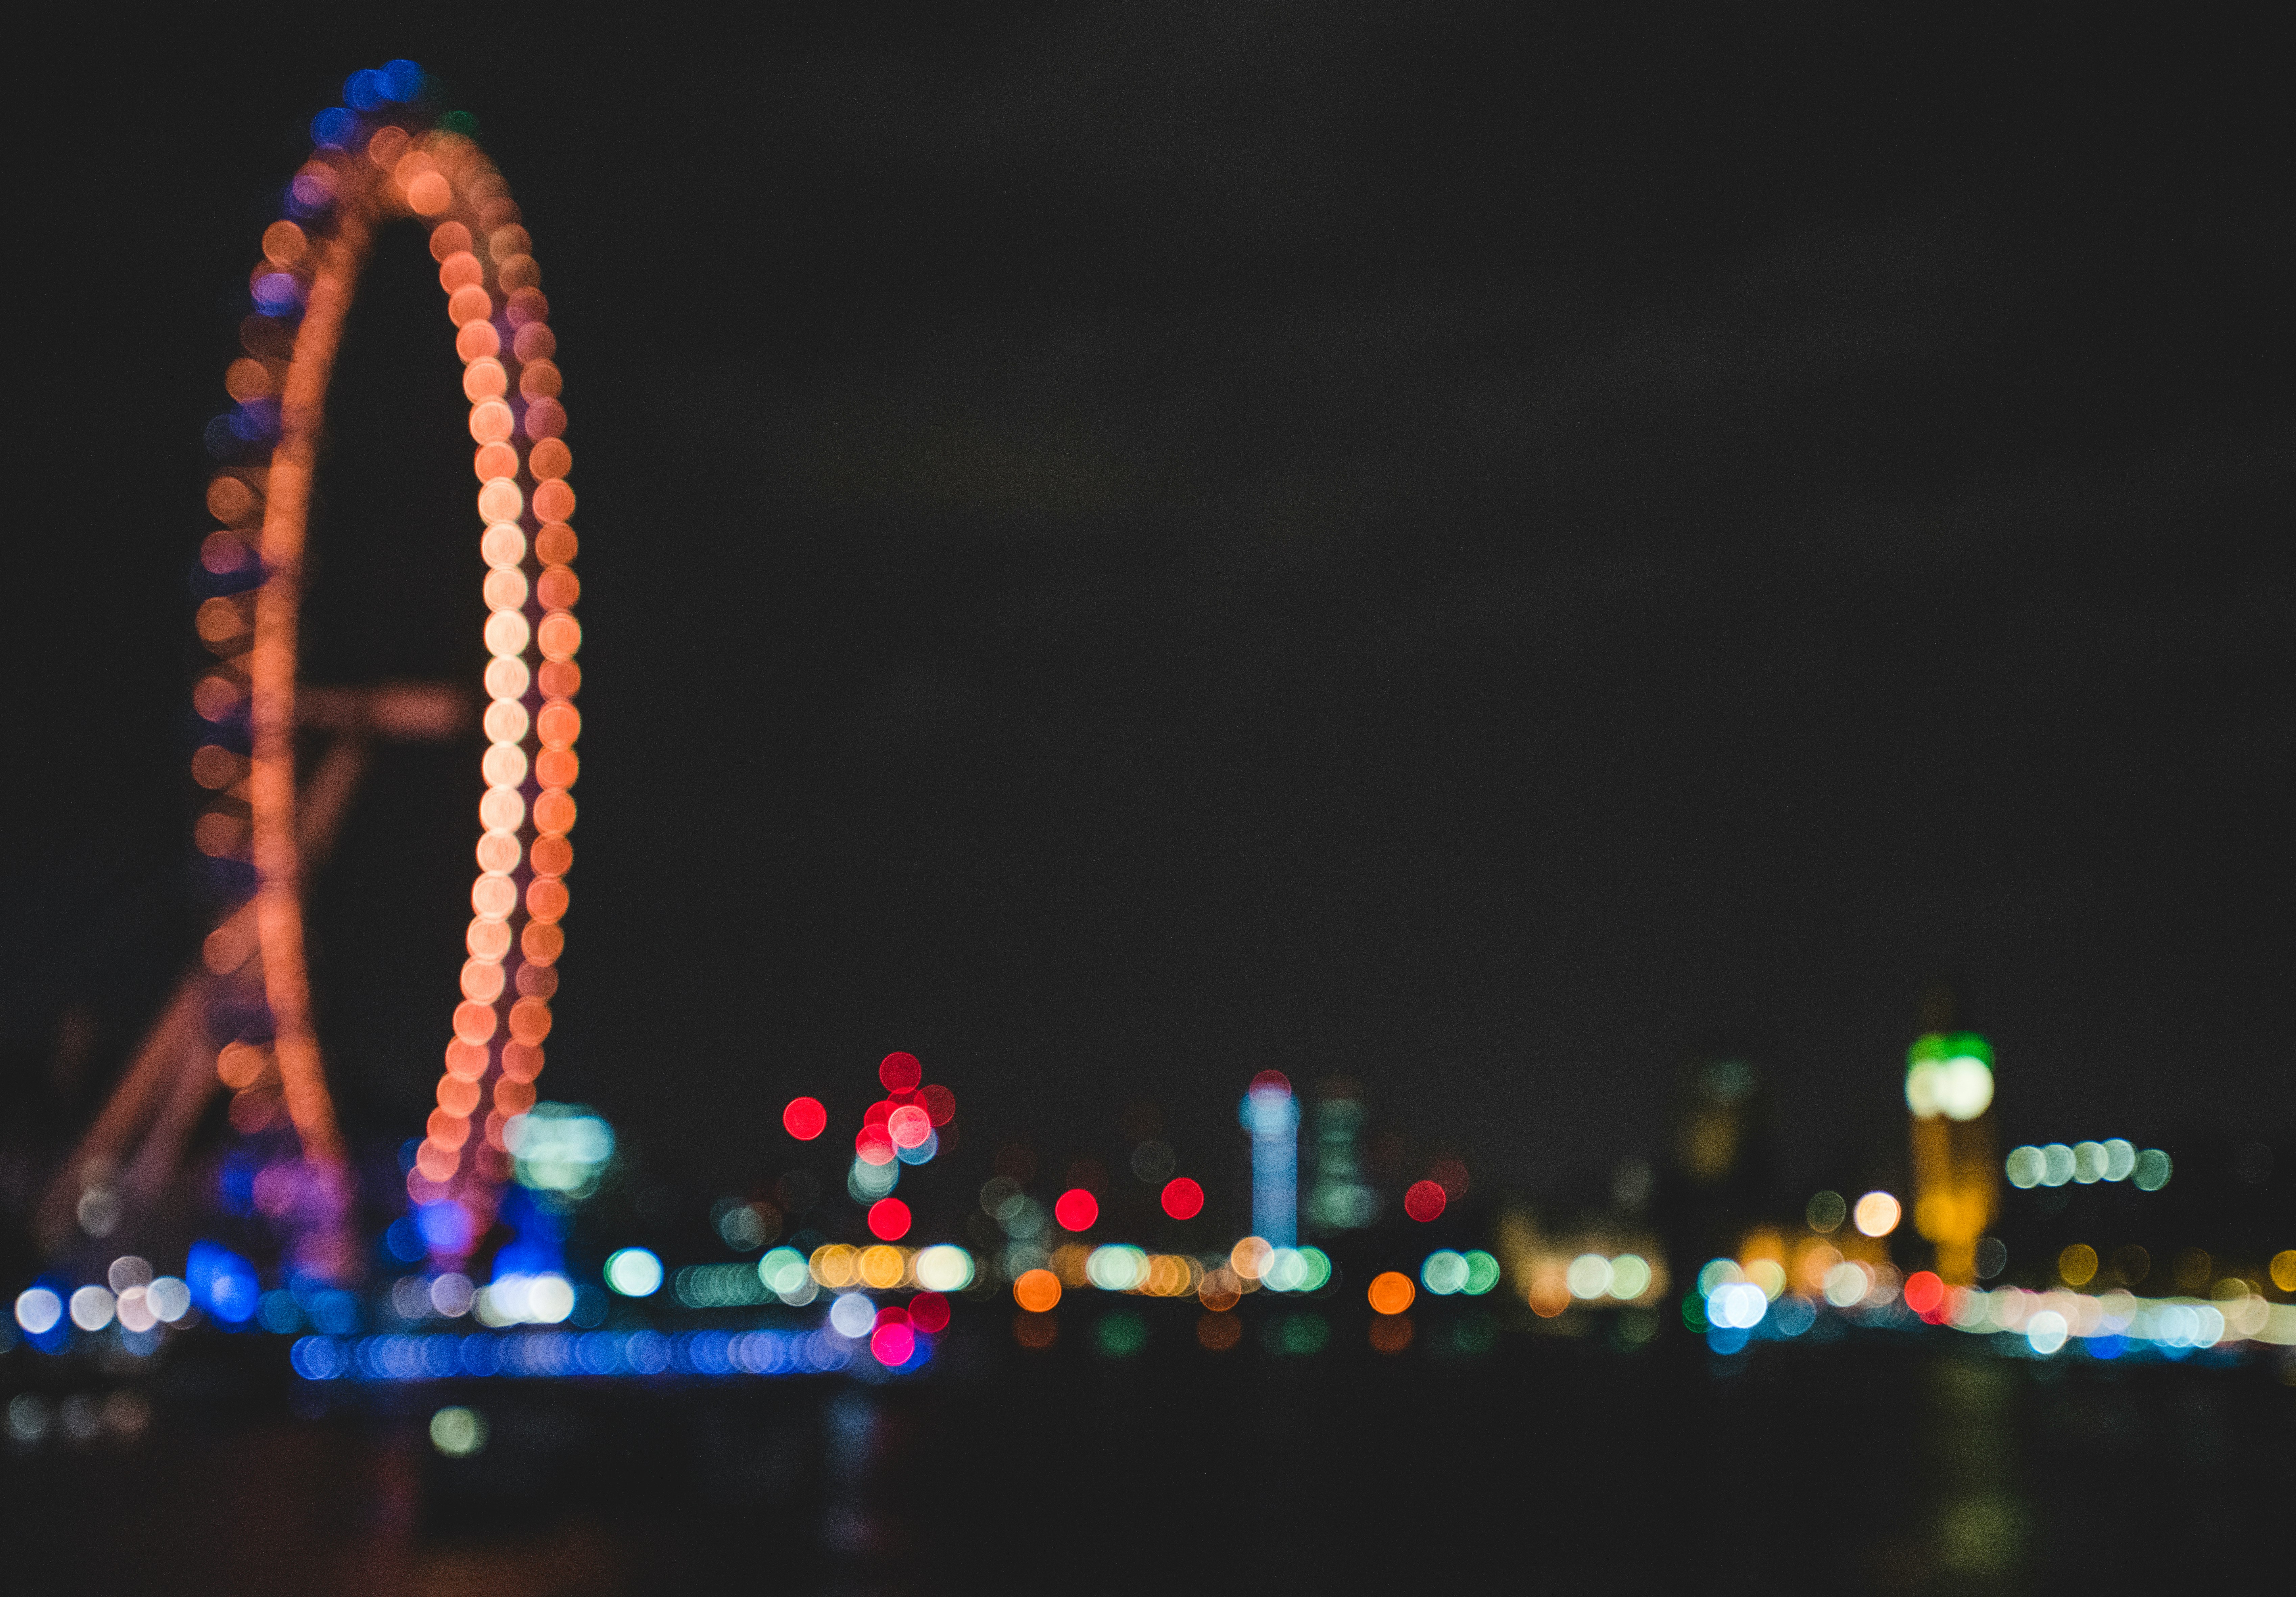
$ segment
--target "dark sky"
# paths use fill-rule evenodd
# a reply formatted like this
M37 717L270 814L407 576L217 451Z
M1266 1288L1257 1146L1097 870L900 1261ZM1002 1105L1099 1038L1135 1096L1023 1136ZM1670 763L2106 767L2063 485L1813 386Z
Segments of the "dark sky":
M1944 976L1999 1049L2005 1129L2015 1139L2290 1126L2291 846L2290 116L2263 39L1809 13L1644 12L1579 34L1497 5L979 9L936 20L832 7L775 37L620 20L588 37L529 10L496 29L59 44L19 111L19 412L9 663L19 812L6 877L7 1046L30 1060L65 1003L94 1003L114 1049L192 938L188 566L201 532L201 454L260 227L346 71L406 53L449 82L524 203L562 339L581 506L586 731L570 940L546 1094L588 1101L698 1179L738 1180L780 1160L779 1104L808 1089L849 1120L887 1048L914 1049L964 1103L971 1159L1010 1130L1107 1159L1128 1101L1162 1102L1186 1164L1225 1170L1240 1088L1255 1069L1359 1076L1390 1122L1498 1177L1546 1184L1657 1147L1675 1069L1699 1049L1740 1049L1768 1073L1790 1159L1805 1168L1900 1136L1897 1075L1923 985ZM312 615L314 676L478 675L480 568L449 327L414 232L385 248L345 355ZM477 748L389 754L318 900L324 1023L348 1099L376 1135L416 1132L452 1008L479 790Z

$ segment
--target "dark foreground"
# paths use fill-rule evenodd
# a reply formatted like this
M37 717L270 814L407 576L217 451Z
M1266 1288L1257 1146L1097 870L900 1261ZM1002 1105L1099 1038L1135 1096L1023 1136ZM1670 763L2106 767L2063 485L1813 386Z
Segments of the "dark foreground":
M2001 1358L1978 1344L1911 1339L1767 1347L1724 1361L1684 1337L1629 1355L1589 1341L1513 1336L1476 1358L1380 1357L1343 1342L1310 1359L1203 1352L1174 1333L1128 1363L1095 1357L1074 1333L1046 1354L1021 1353L987 1320L961 1328L930 1379L876 1385L843 1378L739 1383L298 1388L274 1370L275 1344L177 1359L140 1438L7 1445L4 1589L10 1593L583 1594L728 1589L830 1593L1201 1588L1248 1583L1267 1590L1406 1591L1568 1581L1611 1591L2099 1592L2230 1575L2281 1579L2296 1562L2288 1525L2296 1394L2269 1364L2104 1364ZM483 1453L448 1460L428 1441L430 1414L455 1401L483 1411L492 1429Z

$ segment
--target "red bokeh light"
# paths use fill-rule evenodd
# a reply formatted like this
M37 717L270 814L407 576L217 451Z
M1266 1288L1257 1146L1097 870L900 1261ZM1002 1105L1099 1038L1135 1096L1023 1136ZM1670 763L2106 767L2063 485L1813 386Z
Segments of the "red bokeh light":
M914 1149L922 1146L933 1134L931 1122L925 1110L914 1105L906 1105L891 1111L886 1122L886 1130L898 1148Z
M922 1067L915 1056L906 1052L896 1052L887 1055L881 1063L879 1074L881 1081L889 1091L906 1091L915 1089L922 1082Z
M1945 1287L1941 1278L1930 1271L1920 1271L1907 1277L1902 1290L1906 1306L1926 1319L1933 1315L1944 1301Z
M910 1325L904 1323L885 1323L878 1326L870 1337L871 1353L882 1364L890 1367L906 1364L915 1351L916 1336Z
M1059 1224L1068 1231L1080 1233L1089 1229L1097 1220L1099 1209L1097 1200L1090 1192L1079 1187L1070 1189L1061 1195L1054 1204L1054 1216Z
M873 1323L877 1328L889 1324L899 1324L907 1325L913 1323L913 1315L902 1306L890 1305L879 1307Z
M1280 1089L1288 1094L1292 1089L1286 1075L1277 1070L1268 1069L1259 1073L1250 1080L1250 1088L1255 1090L1267 1085Z
M884 1165L897 1157L891 1138L882 1125L866 1125L856 1135L856 1148L857 1156L865 1162L873 1165Z
M1191 1178L1181 1176L1171 1179L1161 1191L1161 1205L1166 1213L1173 1218L1184 1220L1192 1218L1201 1212L1204 1202L1203 1192L1199 1183Z
M919 1095L921 1105L926 1111L933 1126L944 1125L953 1118L955 1111L955 1097L951 1090L940 1085L930 1085L923 1088Z
M798 1140L809 1141L821 1135L825 1128L828 1118L825 1107L817 1100L808 1096L800 1096L791 1101L783 1111L783 1121L786 1130Z
M1433 1221L1443 1213L1447 1202L1447 1196L1440 1184L1432 1180L1422 1180L1412 1184L1406 1193L1404 1205L1406 1215L1413 1220L1423 1223Z
M1430 1171L1430 1178L1443 1189L1447 1198L1455 1200L1465 1194L1469 1185L1469 1175L1463 1162L1456 1159L1447 1158L1437 1162Z
M898 1241L907 1233L911 1225L911 1213L906 1204L898 1199L888 1197L876 1201L867 1212L867 1224L873 1234L888 1242Z
M950 1309L947 1298L939 1293L926 1291L916 1294L910 1301L907 1309L908 1321L915 1329L929 1333L937 1333L946 1329L949 1322Z
M898 1107L894 1102L889 1099L873 1102L865 1110L864 1126L881 1126L887 1122L893 1110Z

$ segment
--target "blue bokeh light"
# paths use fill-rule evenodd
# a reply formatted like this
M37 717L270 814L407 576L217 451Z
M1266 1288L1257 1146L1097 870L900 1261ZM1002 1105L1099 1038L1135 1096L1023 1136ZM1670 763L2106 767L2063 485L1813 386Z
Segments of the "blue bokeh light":
M347 79L343 88L343 98L347 105L359 111L372 111L390 98L388 82L381 71L370 69L355 72Z
M315 144L325 148L348 149L356 138L362 126L360 119L351 110L337 107L321 112L311 123L311 134Z
M423 78L422 69L414 61L402 58L389 62L380 71L387 98L398 102L411 102L421 93Z
M429 1249L442 1253L460 1254L466 1251L471 1241L471 1223L468 1216L460 1204L450 1201L441 1201L421 1205L415 1211L415 1224Z
M233 1326L243 1324L255 1314L258 1301L258 1285L253 1267L243 1258L217 1242L202 1240L194 1242L189 1251L184 1276L194 1303L219 1322Z

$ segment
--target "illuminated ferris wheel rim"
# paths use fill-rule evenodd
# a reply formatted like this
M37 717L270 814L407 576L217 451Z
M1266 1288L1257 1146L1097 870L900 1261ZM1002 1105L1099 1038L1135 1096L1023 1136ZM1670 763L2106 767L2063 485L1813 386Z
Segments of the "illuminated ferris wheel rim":
M202 852L252 864L252 898L208 940L208 963L220 974L254 964L271 1024L265 1070L217 1068L243 1093L276 1089L332 1213L338 1249L349 1193L346 1160L313 1021L304 940L294 747L298 632L310 497L327 395L346 316L378 227L405 217L426 225L464 371L488 601L484 782L468 954L434 1110L408 1181L409 1198L462 1218L431 1229L434 1251L458 1257L488 1222L508 1165L504 1127L533 1102L562 944L578 735L574 504L554 340L523 219L498 171L467 135L393 115L391 67L373 78L371 116L329 111L314 124L318 146L288 187L290 216L268 226L250 289L257 308L226 381L238 407L209 430L227 458L211 480L207 504L222 526L201 548L210 572L256 571L255 586L201 605L200 635L220 660L194 688L195 708L216 729L193 758L194 778L217 793L194 831ZM233 724L244 727L245 756L231 749Z

